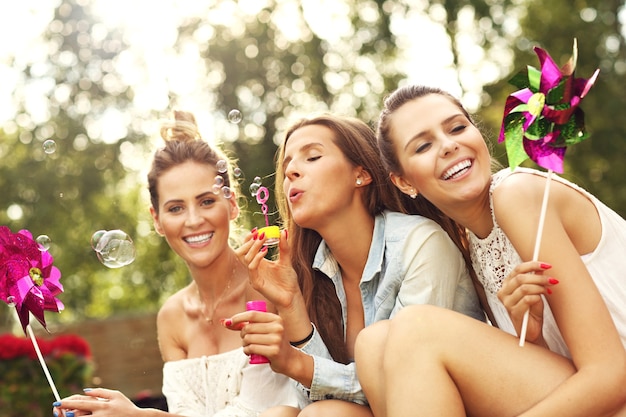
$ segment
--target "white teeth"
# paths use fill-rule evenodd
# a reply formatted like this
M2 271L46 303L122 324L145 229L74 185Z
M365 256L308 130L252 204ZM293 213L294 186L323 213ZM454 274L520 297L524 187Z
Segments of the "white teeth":
M184 238L184 240L188 243L202 243L207 241L211 239L213 235L213 233L209 233L211 234L205 234Z
M463 173L466 169L470 168L472 164L470 160L465 160L455 165L449 169L443 174L442 179L445 180L452 179L450 178L456 177Z

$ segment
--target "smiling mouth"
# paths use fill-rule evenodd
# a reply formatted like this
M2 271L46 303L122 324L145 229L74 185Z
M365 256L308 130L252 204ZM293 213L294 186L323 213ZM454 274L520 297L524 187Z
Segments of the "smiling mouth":
M472 166L472 162L468 159L461 162L455 165L449 169L443 174L441 178L445 180L455 179L463 174Z
M184 241L188 243L195 244L208 242L213 237L214 233L206 233L208 234L203 234L189 237L183 238Z

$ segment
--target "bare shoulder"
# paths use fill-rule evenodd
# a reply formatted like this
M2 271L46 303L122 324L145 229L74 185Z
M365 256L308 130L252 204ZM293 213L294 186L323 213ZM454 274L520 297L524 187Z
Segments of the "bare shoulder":
M188 291L186 286L168 298L159 310L157 317L157 333L160 350L164 361L183 359L186 357L186 350L184 332L186 320L186 311L184 307L184 301Z
M527 213L538 213L542 204L546 187L547 177L527 172L521 172L509 176L500 183L493 192L493 201L496 217L506 216L510 212L519 213L521 208ZM593 217L595 210L593 204L588 197L576 189L553 178L550 184L550 197L551 207L559 212L561 217L567 217L570 212L574 215L588 214Z
M501 204L511 200L515 201L537 197L542 198L543 191L546 183L546 178L541 176L526 172L520 172L509 176L503 180L495 189L493 193L494 204Z
M166 300L159 310L157 317L157 325L161 322L166 322L175 319L180 319L184 313L184 300L187 295L188 287L185 287L172 295Z

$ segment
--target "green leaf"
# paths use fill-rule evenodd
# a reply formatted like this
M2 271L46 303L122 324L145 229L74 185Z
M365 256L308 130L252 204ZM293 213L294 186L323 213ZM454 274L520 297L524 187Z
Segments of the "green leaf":
M523 128L523 117L518 117L507 122L505 129L505 144L510 168L513 170L528 158L523 146L523 139L524 135Z

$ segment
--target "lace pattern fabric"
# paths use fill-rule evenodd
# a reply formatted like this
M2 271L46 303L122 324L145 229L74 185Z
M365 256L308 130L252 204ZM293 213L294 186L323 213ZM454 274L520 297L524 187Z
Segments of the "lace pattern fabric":
M626 258L623 254L626 246L626 221L611 209L581 187L554 174L553 179L581 193L593 203L599 215L602 228L600 241L594 252L580 256L608 307L625 347L626 347L626 311L623 307L626 296L626 285L623 272L626 268ZM486 290L487 300L494 314L498 327L507 332L516 335L515 329L505 308L496 296L503 281L508 274L521 260L517 252L498 224L494 216L492 195L495 188L510 175L520 172L547 177L546 172L519 167L514 171L505 168L493 175L489 193L491 214L494 227L488 236L482 240L470 232L469 237L472 263L479 280ZM544 296L544 339L552 351L570 357L570 353L560 331L547 301Z
M293 381L281 374L274 373L268 364L249 364L249 357L243 353L243 348L215 355L169 362L164 365L163 376L163 393L167 400L169 412L188 417L255 417L272 406L283 405L298 407L302 406L300 395Z
M199 417L214 416L216 412L230 405L238 394L243 374L243 369L248 359L241 348L235 350L216 355L174 361L165 363L163 370L163 393L167 400L168 408L171 413L183 415L187 417Z

